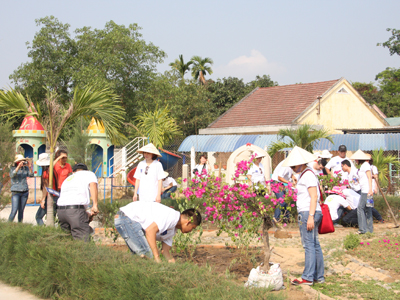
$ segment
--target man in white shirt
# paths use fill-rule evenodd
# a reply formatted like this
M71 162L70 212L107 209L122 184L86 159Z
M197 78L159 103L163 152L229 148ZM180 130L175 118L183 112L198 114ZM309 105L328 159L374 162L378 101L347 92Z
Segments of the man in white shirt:
M343 213L343 210L339 208L344 208L351 211L351 207L347 201L342 197L338 195L332 195L327 197L324 203L328 205L331 217L335 227L342 227L338 223Z
M89 225L90 217L95 216L98 212L97 201L98 203L98 194L97 177L93 172L89 171L86 165L80 163L73 166L72 171L74 173L65 179L61 187L61 192L57 204L57 211L60 227L66 231L71 233L73 238L88 241L92 229ZM93 204L90 215L85 211L90 203L90 197L92 197Z
M133 202L121 208L116 216L114 222L116 228L133 254L136 254L145 257L153 258L157 262L161 262L157 246L156 241L162 241L162 255L170 262L175 262L170 252L175 234L178 228L183 233L188 233L200 225L202 220L201 215L198 211L192 208L186 210L181 213L160 203L154 202L147 202L140 201Z
M169 173L164 171L164 176L165 176L162 182L162 190L161 199L164 199L171 198L171 193L175 192L177 189L177 182L172 177L168 177Z
M283 161L277 165L272 175L272 180L273 180L275 184L280 183L281 183L281 186L279 192L274 192L277 199L283 198L286 192L284 187L283 184L288 184L291 180L295 183L297 182L297 178L296 180L293 170L289 167L285 167L281 165L285 162ZM283 211L285 217L286 216L288 215L287 207L287 203L283 201L283 203L276 207L274 214L274 221L276 222L280 222L281 210Z
M344 180L348 179L348 174L342 170L341 166L341 162L346 159L350 161L353 167L354 165L346 155L347 151L347 147L344 145L340 145L338 149L339 155L334 157L329 161L325 167L327 173L330 174L335 177L339 174L341 174L342 178L342 180Z
M341 164L343 172L347 173L348 175L348 179L347 179L352 190L353 190L360 195L361 193L361 188L359 182L359 177L358 172L359 170L354 166L352 166L351 162L348 160L346 159L341 162Z

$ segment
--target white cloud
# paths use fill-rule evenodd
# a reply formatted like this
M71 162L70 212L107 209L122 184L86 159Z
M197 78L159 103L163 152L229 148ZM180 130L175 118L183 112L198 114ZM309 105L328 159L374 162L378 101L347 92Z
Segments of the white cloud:
M269 62L265 56L259 51L252 49L250 56L243 55L233 59L226 65L214 67L214 75L219 78L231 76L234 77L243 78L245 82L250 81L255 79L256 75L270 75L272 80L277 80L273 78L286 72L286 68L278 63L273 62Z

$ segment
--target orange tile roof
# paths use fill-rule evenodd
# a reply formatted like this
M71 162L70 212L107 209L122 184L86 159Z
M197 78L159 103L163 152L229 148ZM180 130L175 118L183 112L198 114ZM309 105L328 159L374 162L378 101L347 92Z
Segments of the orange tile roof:
M269 87L256 89L241 100L207 127L210 128L219 128L232 127L253 126L276 125L286 125L290 124L308 107L317 100L317 97L322 95L337 83L341 79L321 82Z

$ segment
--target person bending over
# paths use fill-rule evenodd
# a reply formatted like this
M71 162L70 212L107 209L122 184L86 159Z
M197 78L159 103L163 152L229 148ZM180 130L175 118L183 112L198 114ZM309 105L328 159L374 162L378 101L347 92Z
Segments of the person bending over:
M114 223L117 230L122 237L133 254L139 255L142 257L154 258L155 262L161 262L160 255L158 251L156 241L162 241L162 255L170 262L175 262L170 252L172 246L173 238L178 228L183 233L188 233L200 225L202 220L201 215L198 211L192 208L186 210L181 213L158 202L149 202L137 201L120 208L119 212L115 217Z

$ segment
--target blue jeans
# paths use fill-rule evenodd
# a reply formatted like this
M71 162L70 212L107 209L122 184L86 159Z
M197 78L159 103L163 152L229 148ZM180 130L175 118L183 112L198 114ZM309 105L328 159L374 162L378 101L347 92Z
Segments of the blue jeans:
M11 213L10 213L8 221L13 222L17 212L18 212L18 222L22 222L23 220L23 215L24 211L27 201L29 195L29 191L25 191L27 192L12 192L12 199L11 197L12 206Z
M171 193L175 192L177 190L177 186L172 186L171 188L163 192L161 196L161 199L164 199L171 198Z
M132 220L123 213L124 212L119 211L115 218L114 222L117 230L122 237L133 254L141 255L145 255L150 258L154 258L150 247L147 241L144 231L139 223Z
M279 221L281 214L281 212L282 210L285 218L288 214L287 207L287 203L285 202L278 204L275 210L274 215L275 220ZM284 190L277 193L275 193L275 195L277 199L284 198L285 192Z
M307 230L307 221L309 216L309 212L308 211L304 212L298 212L298 220L301 237L301 241L305 252L305 267L302 276L303 279L308 281L319 280L324 279L324 260L318 237L318 227L322 219L322 214L320 211L316 211L314 217L314 229L310 231Z
M47 213L47 198L46 196L45 202L45 206L44 210L40 205L39 207L35 217L36 221L38 225L44 225L43 218ZM59 197L55 196L53 196L53 209L54 217L56 216L57 212L57 202Z
M371 207L366 207L367 199L367 193L361 193L361 195L359 203L357 209L357 214L359 231L363 234L367 232L373 232L373 220L372 211Z

